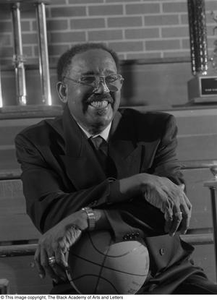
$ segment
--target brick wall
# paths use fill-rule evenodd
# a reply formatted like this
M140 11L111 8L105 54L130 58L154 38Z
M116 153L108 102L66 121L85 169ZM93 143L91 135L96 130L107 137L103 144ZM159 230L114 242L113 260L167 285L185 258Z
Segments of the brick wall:
M122 59L141 59L158 58L189 57L189 39L187 5L187 0L52 0L50 5L46 7L49 50L50 64L55 63L60 54L74 43L90 41L95 42L104 42L116 50ZM35 16L35 11L32 5L21 5L22 27L22 33L24 53L27 60L27 64L33 64L37 63L37 28ZM8 5L0 5L0 54L1 64L11 64L11 59L13 51L12 22ZM213 29L216 24L213 20L210 12L213 11L217 12L217 0L206 0L208 42L210 53L213 49L213 44L215 37L213 34Z

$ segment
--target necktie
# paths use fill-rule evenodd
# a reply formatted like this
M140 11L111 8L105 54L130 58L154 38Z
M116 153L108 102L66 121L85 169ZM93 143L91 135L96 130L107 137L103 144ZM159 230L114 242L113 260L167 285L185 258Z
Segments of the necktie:
M91 137L90 139L94 147L96 154L101 165L104 171L107 172L108 163L107 159L108 151L108 146L106 141L100 136L95 136L97 137Z

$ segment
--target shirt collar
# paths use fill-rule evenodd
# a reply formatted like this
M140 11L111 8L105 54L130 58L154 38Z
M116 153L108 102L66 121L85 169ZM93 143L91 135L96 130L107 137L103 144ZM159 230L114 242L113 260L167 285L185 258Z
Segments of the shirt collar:
M111 126L111 121L109 124L103 131L98 134L94 135L92 135L88 132L77 122L78 126L80 127L87 137L88 138L93 137L100 136L106 141L108 141L109 134Z

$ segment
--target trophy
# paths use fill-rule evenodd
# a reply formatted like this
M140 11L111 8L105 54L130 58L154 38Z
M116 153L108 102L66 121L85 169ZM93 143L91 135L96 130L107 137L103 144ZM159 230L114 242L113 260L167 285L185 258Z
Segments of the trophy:
M45 5L50 3L50 0L0 0L0 10L2 5L9 5L11 11L13 28L14 48L13 63L15 71L16 94L17 106L11 106L3 105L2 91L1 80L1 72L0 75L0 112L15 111L19 111L18 108L26 110L30 110L30 107L28 107L26 85L25 63L25 59L23 53L23 48L21 26L21 5L31 4L35 7L36 13L37 28L38 38L39 60L39 73L41 84L42 93L42 97L41 101L43 106L52 106L51 92L50 81L50 75L48 53L46 18Z
M215 47L213 53L213 55L210 60L211 64L208 64L207 36L206 21L205 5L204 0L188 0L189 33L190 37L191 66L193 77L192 79L188 81L188 96L189 102L194 103L202 103L217 102L217 41L214 42ZM213 18L217 23L217 18L212 11ZM214 33L217 28L216 26L214 29Z

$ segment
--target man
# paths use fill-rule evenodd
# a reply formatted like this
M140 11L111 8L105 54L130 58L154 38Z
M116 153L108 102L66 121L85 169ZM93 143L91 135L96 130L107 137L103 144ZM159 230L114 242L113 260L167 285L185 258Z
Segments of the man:
M35 254L35 259L39 273L42 278L47 274L54 280L54 287L51 293L76 293L68 282L65 272L67 265L65 254L82 235L85 230L107 229L111 231L116 242L133 239L144 239L148 249L150 258L150 276L138 293L142 294L191 293L217 293L217 287L208 281L202 270L193 266L189 258L194 248L180 240L179 233L185 233L189 226L192 206L183 190L183 182L176 156L176 134L177 130L173 115L157 112L141 113L132 109L119 109L123 79L119 72L119 63L116 53L101 44L82 44L73 47L61 56L58 65L58 79L57 88L60 99L65 105L63 115L53 120L45 120L24 130L16 138L17 156L22 168L22 181L27 204L27 211L36 227L43 233ZM96 146L94 138L100 135L100 145Z

